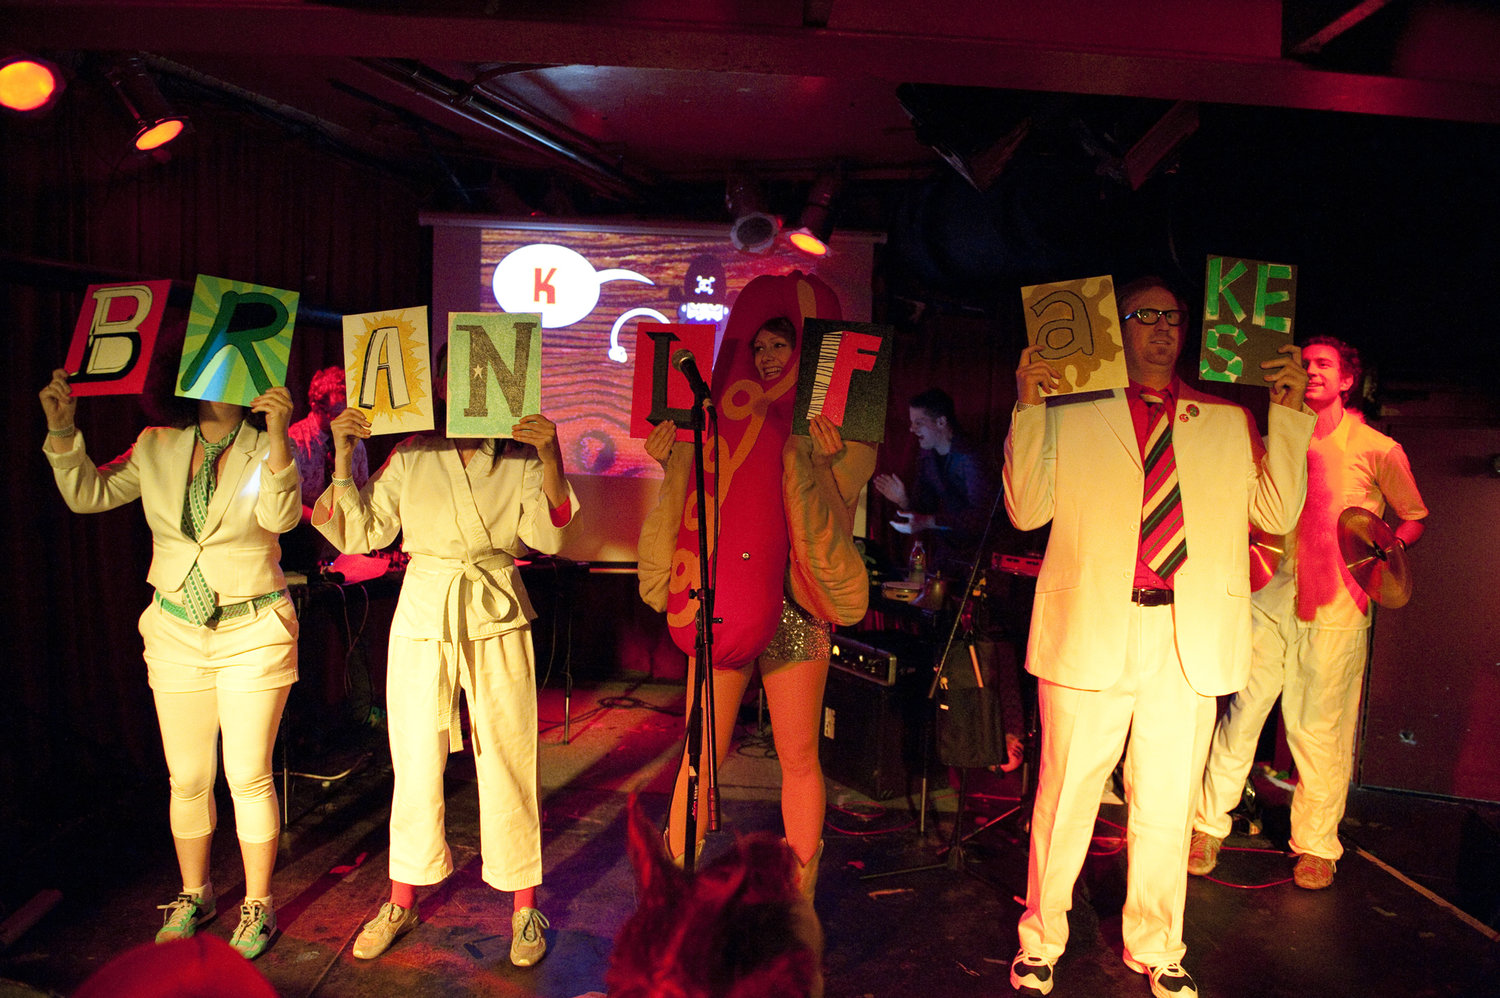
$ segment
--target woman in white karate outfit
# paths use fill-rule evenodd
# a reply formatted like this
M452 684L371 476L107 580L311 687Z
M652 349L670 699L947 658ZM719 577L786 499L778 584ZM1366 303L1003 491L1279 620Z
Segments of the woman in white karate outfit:
M511 962L531 966L545 954L544 919L534 898L542 877L538 765L538 718L530 622L535 615L513 560L529 551L556 553L579 502L565 476L554 423L538 413L522 417L508 439L446 438L440 430L404 440L361 490L350 479L353 443L371 433L363 413L350 407L331 422L335 451L333 481L314 509L312 524L343 552L370 552L391 543L400 532L409 561L390 634L387 685L388 729L395 779L390 827L391 898L357 938L353 953L361 959L375 958L418 922L415 887L443 881L454 869L445 836L443 776L448 754L462 749L458 692L468 697L472 745L480 797L482 878L497 890L513 892Z

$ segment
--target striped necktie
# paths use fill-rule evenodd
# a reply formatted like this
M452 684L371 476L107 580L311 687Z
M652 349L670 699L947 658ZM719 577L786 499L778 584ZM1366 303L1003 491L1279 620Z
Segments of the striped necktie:
M1147 390L1141 392L1141 398L1147 405L1149 431L1145 447L1144 466L1145 478L1142 511L1140 558L1161 578L1168 582L1187 557L1186 537L1181 506L1181 496L1172 441L1172 418L1163 396Z
M216 442L210 443L202 435L201 428L195 426L195 435L204 448L204 460L189 482L185 498L182 522L182 529L189 538L196 540L207 518L208 508L216 487L218 458L237 436L239 426ZM183 584L183 607L189 622L202 627L216 612L218 605L217 595L207 583L199 564L195 561Z

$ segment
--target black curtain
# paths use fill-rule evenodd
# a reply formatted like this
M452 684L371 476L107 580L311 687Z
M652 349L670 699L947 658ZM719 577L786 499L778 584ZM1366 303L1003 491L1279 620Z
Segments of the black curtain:
M159 157L126 154L130 141L113 96L81 77L44 118L0 118L0 307L7 322L4 369L13 389L0 409L4 432L5 655L0 671L0 854L7 874L25 870L36 843L68 821L87 817L101 787L141 786L153 820L166 813L164 768L136 622L151 596L145 580L152 545L138 504L99 515L75 516L63 505L41 452L44 424L36 394L62 364L87 284L117 279L171 279L189 287L198 273L300 291L302 308L324 318L296 325L288 382L303 416L309 375L341 359L341 331L328 316L421 304L430 300L430 235L416 220L428 194L420 184L349 157L309 134L290 135L278 124L239 108L209 104L193 109L194 130ZM78 416L92 458L101 463L126 450L147 421L137 398L113 396L81 399ZM174 307L165 322L183 324L185 312ZM382 441L371 461L382 459L392 441Z

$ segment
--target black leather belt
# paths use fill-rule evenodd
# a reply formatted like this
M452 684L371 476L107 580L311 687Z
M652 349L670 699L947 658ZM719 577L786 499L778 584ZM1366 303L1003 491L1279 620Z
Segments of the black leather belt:
M1169 605L1174 602L1174 592L1170 589L1148 588L1133 588L1131 598L1133 603L1146 607Z

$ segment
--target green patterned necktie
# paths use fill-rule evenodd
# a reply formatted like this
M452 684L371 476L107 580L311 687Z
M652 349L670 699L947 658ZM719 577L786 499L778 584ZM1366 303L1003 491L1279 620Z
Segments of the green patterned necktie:
M218 441L211 444L204 438L200 427L195 427L195 435L204 448L204 460L189 482L184 504L182 529L189 538L196 540L207 518L208 508L217 484L217 461L224 450L233 442L238 432L239 426ZM185 580L183 588L183 607L189 622L202 627L217 611L217 595L207 583L199 564L195 562Z

